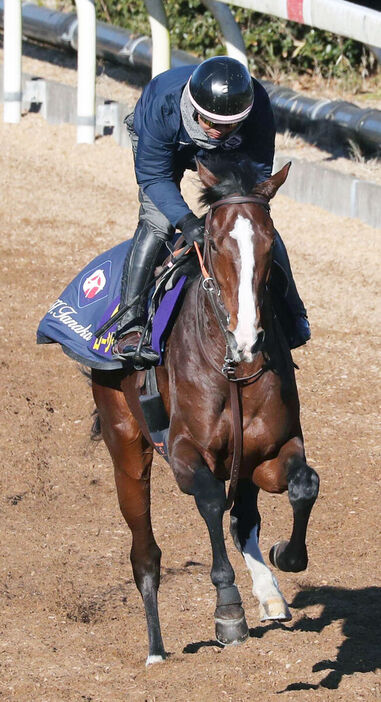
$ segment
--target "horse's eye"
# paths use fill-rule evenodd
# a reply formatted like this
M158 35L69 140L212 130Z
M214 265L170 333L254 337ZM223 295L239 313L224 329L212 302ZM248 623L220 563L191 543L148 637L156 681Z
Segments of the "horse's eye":
M217 251L217 247L213 239L211 239L210 242L210 247L213 251Z

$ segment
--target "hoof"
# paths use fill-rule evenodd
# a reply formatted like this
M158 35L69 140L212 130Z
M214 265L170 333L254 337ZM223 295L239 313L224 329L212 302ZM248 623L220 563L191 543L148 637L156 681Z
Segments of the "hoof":
M274 597L276 598L271 598L262 603L259 604L259 611L260 621L263 622L268 620L285 621L290 621L292 617L286 602L282 597Z
M280 541L274 544L270 550L269 555L270 560L273 566L282 571L287 572L299 572L305 570L308 563L307 552L306 550L302 557L296 558L286 553L289 542L285 541Z
M273 566L280 570L283 570L279 564L278 560L279 554L280 553L282 553L288 544L288 542L284 541L279 541L274 544L270 550L269 555L270 562L271 562Z
M244 615L239 619L231 619L233 620L215 618L215 627L216 637L219 642L224 645L234 645L242 643L248 638L249 632L245 617Z
M146 667L150 667L149 666L154 664L163 662L166 658L166 656L164 655L148 655L147 659L146 660Z

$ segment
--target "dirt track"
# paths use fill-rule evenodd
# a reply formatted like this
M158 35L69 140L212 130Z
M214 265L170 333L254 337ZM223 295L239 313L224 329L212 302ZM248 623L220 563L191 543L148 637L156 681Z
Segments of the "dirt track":
M163 553L163 577L160 596L163 636L170 658L165 663L145 670L146 634L141 601L133 583L128 555L131 538L118 509L109 457L103 444L89 443L90 414L93 406L89 389L74 364L56 347L35 347L35 331L39 320L67 283L92 257L133 233L137 211L130 152L118 148L110 137L97 141L95 146L76 145L73 126L50 127L38 115L27 115L19 126L0 125L1 167L2 344L0 353L3 411L0 432L3 453L2 486L0 699L26 702L101 702L148 701L203 702L207 700L373 700L381 697L376 668L380 663L380 602L379 515L377 419L380 402L378 366L380 317L379 294L380 232L356 221L332 216L318 208L298 205L279 194L273 205L273 217L287 244L295 275L309 311L314 341L295 353L308 458L321 475L321 495L312 515L309 533L310 563L305 575L279 574L279 581L295 618L288 625L259 625L257 605L252 596L249 575L229 539L229 550L244 601L252 638L243 646L222 651L213 640L214 591L209 578L210 552L205 529L191 499L180 494L167 465L157 458L153 479L153 517L156 536ZM265 496L261 497L263 552L290 531L291 513L286 497Z

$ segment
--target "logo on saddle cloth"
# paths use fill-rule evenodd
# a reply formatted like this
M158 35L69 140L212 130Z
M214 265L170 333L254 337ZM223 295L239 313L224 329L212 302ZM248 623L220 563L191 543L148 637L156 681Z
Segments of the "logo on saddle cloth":
M94 337L88 347L98 355L104 358L111 360L113 359L112 352L112 347L115 339L115 335L117 327L117 322L108 329L106 333L98 338ZM119 296L113 300L106 310L99 323L97 323L96 327L100 327L107 321L113 317L119 311L120 297Z
M111 260L106 260L95 268L85 273L80 281L78 289L78 306L82 308L100 301L101 300L108 296L111 277Z

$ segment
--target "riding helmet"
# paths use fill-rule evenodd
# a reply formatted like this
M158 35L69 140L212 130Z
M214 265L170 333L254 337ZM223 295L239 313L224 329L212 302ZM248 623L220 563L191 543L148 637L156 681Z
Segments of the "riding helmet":
M253 81L246 67L239 61L233 58L225 56L213 57L202 62L193 72L188 83L188 92L191 103L199 114L217 123L230 123L239 122L245 119L251 110L254 99Z

